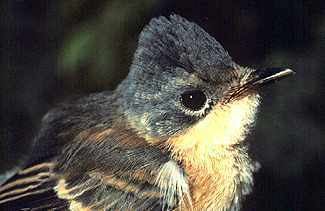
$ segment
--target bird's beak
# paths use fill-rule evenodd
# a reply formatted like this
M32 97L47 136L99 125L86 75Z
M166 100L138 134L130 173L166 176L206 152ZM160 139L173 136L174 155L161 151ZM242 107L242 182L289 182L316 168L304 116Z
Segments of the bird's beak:
M229 96L226 100L225 102L228 102L239 97L249 93L252 91L256 91L258 89L263 86L284 78L295 73L293 70L286 68L267 68L263 69L258 69L251 73L250 74L248 78L248 81L241 86L237 87Z
M255 87L259 87L287 77L296 73L292 70L287 68L266 68L264 69L257 69L253 74L253 78L252 85Z

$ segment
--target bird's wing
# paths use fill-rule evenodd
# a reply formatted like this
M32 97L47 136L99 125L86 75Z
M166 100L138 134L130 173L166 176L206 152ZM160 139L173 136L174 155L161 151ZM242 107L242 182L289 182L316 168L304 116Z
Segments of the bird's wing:
M58 210L66 210L68 205L66 201L58 198L53 188L57 184L52 172L53 166L54 164L50 162L33 165L21 170L0 187L0 210Z
M76 207L77 211L82 209L89 210L168 210L178 205L179 200L183 191L188 191L188 187L183 170L161 150L148 144L148 143L124 128L109 127L111 128L100 127L87 130L79 134L76 138L63 152L59 159L55 170L59 178L56 190L60 198L70 200L70 207Z
M177 206L182 194L180 191L188 189L184 173L178 165L159 149L150 145L129 132L122 129L95 127L82 132L66 147L55 161L36 164L22 170L0 187L0 210L63 210L67 209L76 210L168 210Z
M61 199L65 199L69 201L69 206L71 210L164 210L161 201L161 194L157 188L150 184L137 183L136 181L131 182L129 178L120 178L115 175L108 175L97 172L92 173L88 173L83 175L82 181L72 181L68 182L64 179L59 180L58 184L55 189L56 189L58 195Z

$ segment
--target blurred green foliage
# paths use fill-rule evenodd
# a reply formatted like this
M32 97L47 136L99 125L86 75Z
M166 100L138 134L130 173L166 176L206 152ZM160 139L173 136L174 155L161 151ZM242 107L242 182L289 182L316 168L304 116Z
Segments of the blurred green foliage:
M87 1L81 1L77 4L75 1L64 3L64 16L65 23L72 23L65 26L64 38L59 55L59 66L58 75L64 82L66 78L78 75L81 77L76 80L69 80L69 86L88 90L106 89L114 87L127 73L136 43L136 35L139 31L139 25L143 25L145 15L147 14L154 5L156 1L150 0L125 1L115 0L100 2L102 3L98 4L94 14L87 11L84 15L83 10Z

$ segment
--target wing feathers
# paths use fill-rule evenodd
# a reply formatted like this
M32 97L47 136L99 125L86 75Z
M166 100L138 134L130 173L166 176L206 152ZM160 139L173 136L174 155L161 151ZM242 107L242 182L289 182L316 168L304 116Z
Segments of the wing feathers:
M54 164L49 162L50 163L43 163L31 166L21 170L14 177L10 179L4 184L0 188L0 210L46 210L50 209L53 210L58 209L62 210L63 208L67 206L65 202L57 198L53 188L56 182L55 178L53 175L52 171Z
M169 210L178 206L180 201L188 199L189 189L186 177L181 167L164 152L157 147L151 145L133 133L122 128L103 128L99 127L81 132L64 150L55 164L50 162L34 165L24 169L0 187L0 210L14 207L14 210L28 209L32 210L57 209L86 210L98 209L111 210Z
M171 159L166 151L165 153L157 147L150 144L130 130L126 130L125 126L121 127L116 126L108 128L101 127L92 128L81 133L64 150L63 156L58 159L58 164L55 169L61 179L56 187L59 197L78 203L81 203L85 208L121 210L150 210L154 209L167 210L177 205L182 193L188 192L188 188L185 177L182 170L176 162L169 162ZM157 182L157 177L162 169L164 169L160 177ZM165 168L161 168L167 163L169 163ZM177 175L177 179L172 177ZM171 185L171 189L167 187Z
M14 177L7 182L7 183L0 187L0 204L9 201L15 200L26 196L35 194L42 193L48 190L46 187L45 189L43 184L48 183L52 180L50 170L54 165L51 163L42 163L22 170Z

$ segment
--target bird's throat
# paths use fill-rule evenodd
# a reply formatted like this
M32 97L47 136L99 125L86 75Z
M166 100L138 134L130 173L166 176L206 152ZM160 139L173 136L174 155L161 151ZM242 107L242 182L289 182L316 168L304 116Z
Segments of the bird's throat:
M227 210L231 208L235 210L239 206L242 195L246 195L250 190L252 183L252 175L256 168L247 154L246 146L242 144L255 119L255 115L259 102L259 97L256 95L250 95L239 100L222 106L216 106L206 117L184 133L175 137L170 139L168 143L175 159L181 161L189 179L194 210L205 210L209 209L216 210Z

